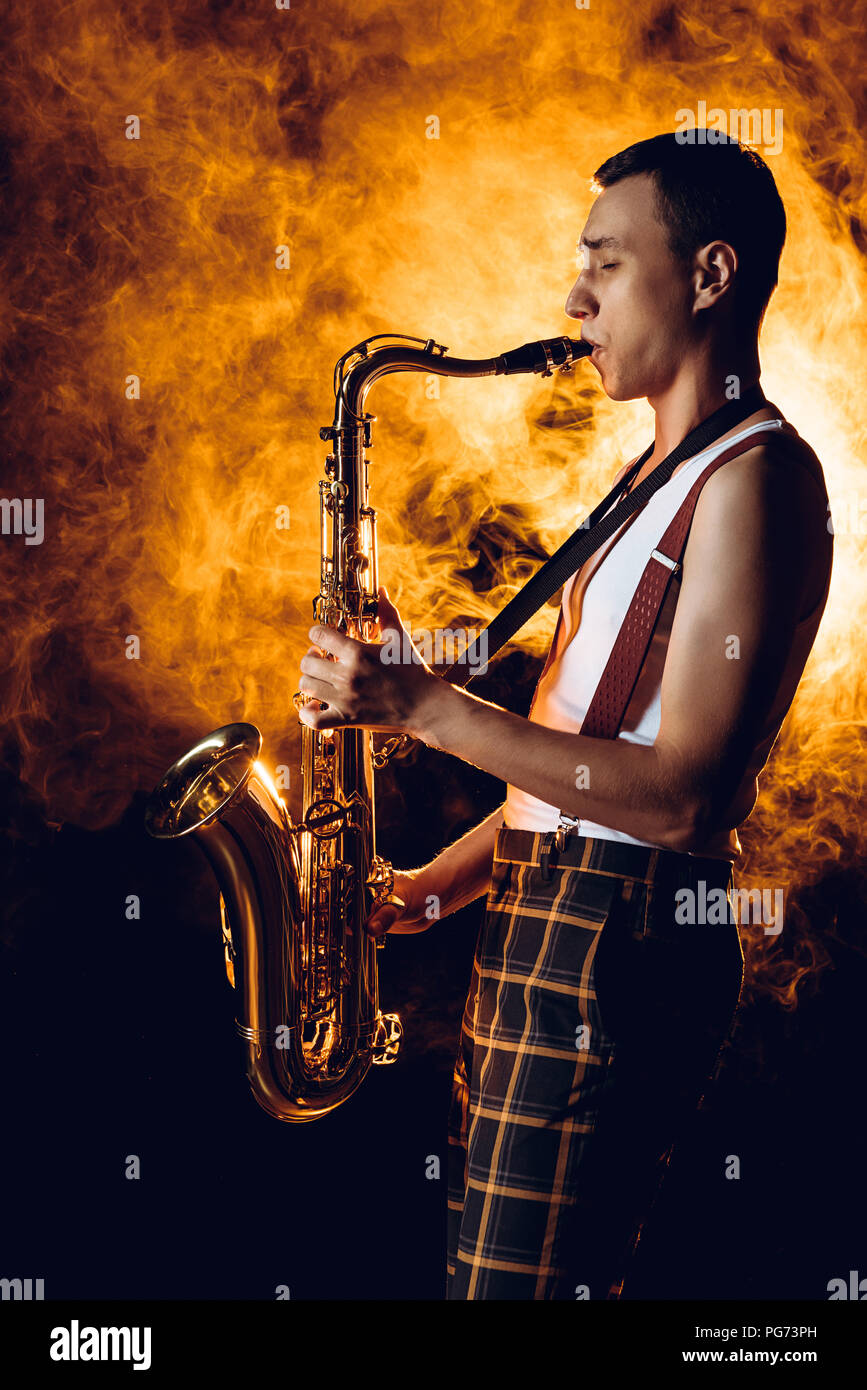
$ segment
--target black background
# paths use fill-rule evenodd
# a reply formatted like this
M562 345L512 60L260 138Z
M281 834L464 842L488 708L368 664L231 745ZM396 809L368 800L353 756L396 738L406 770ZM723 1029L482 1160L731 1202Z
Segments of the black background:
M400 1011L406 1031L403 1052L395 1067L373 1070L355 1096L323 1120L300 1126L279 1123L258 1108L243 1076L221 946L216 883L194 843L154 843L143 832L144 795L136 795L119 825L102 833L46 826L19 785L5 782L2 1112L6 1122L0 1176L6 1196L1 1270L5 1277L42 1277L48 1299L273 1299L280 1284L296 1299L443 1299L445 1278L446 1124L452 1068L482 901L415 936L392 938L379 956L382 1007ZM835 922L831 968L803 984L798 1009L787 1013L767 996L742 1008L716 1077L681 1144L638 1250L623 1300L827 1299L827 1280L867 1269L861 1182L865 1164L863 1004L867 967L857 945L863 925L862 876L845 867L815 889L815 913ZM379 850L403 868L424 862L503 799L499 782L420 746L378 778ZM480 695L525 711L540 664L513 652L473 686ZM141 897L141 920L126 920L124 903L131 892ZM722 1177L729 1154L741 1157L740 1180ZM141 1179L126 1179L126 1157L141 1160ZM430 1155L438 1155L443 1177L425 1177Z

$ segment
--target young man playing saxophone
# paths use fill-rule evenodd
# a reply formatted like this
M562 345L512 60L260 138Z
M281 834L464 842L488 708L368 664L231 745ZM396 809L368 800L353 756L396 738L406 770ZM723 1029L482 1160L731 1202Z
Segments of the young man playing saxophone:
M300 718L317 728L354 725L411 735L501 778L508 786L504 805L424 868L396 875L395 891L406 907L382 906L367 929L397 933L425 930L427 895L438 896L441 916L487 894L456 1062L450 1122L448 1299L619 1298L626 1267L680 1127L695 1108L732 1021L741 988L744 959L729 897L724 919L686 925L676 915L676 892L731 888L741 826L757 799L757 780L793 698L827 601L832 549L822 465L774 407L760 396L757 409L700 454L686 460L564 587L560 623L527 719L444 682L423 663L384 665L376 646L315 626L299 687L329 708L305 707ZM589 342L604 391L614 401L646 397L655 412L655 446L633 486L730 397L732 381L744 393L759 382L758 334L785 238L785 216L772 176L760 158L737 144L684 144L669 134L631 147L604 163L595 176L601 188L581 237L584 265L565 305ZM671 584L618 736L594 739L579 731L644 565L696 478L735 440L744 450L711 473L699 490L679 577ZM399 613L381 591L380 630L404 627Z

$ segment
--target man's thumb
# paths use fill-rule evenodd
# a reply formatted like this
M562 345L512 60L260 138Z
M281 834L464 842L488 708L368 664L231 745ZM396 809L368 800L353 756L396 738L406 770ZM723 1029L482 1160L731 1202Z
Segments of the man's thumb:
M366 923L367 929L374 934L383 934L392 926L402 909L399 905L389 904L381 907L371 914Z
M378 589L377 617L380 633L384 633L388 629L394 629L399 632L406 630L399 613L390 599L387 590L383 585Z

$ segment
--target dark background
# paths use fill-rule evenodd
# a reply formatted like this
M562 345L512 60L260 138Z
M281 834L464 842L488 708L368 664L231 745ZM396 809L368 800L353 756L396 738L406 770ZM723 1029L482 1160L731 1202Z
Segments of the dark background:
M355 1097L318 1122L295 1127L270 1119L254 1102L243 1074L221 948L216 884L194 843L153 843L141 828L145 797L137 794L120 824L105 833L46 827L26 796L7 778L4 872L2 1112L6 1122L0 1176L7 1197L2 1246L2 1274L45 1279L47 1298L273 1299L277 1285L288 1285L292 1299L441 1299L444 1293L446 1179L426 1180L427 1156L439 1155L443 1176L452 1064L481 911L481 901L416 936L393 938L379 954L382 1006L402 1013L406 1042L396 1066L372 1071ZM787 1012L766 995L743 1007L716 1079L683 1139L639 1247L624 1299L825 1299L827 1280L867 1268L861 1188L865 1162L863 1002L867 971L861 950L863 879L851 869L817 885L813 911L835 921L830 967L802 986L798 1009ZM379 777L380 850L402 868L422 863L501 801L498 782L420 746ZM539 664L512 652L473 687L484 697L525 710ZM125 920L125 898L132 891L141 897L141 920ZM740 1181L722 1178L728 1154L741 1157ZM141 1180L124 1177L129 1154L141 1157Z

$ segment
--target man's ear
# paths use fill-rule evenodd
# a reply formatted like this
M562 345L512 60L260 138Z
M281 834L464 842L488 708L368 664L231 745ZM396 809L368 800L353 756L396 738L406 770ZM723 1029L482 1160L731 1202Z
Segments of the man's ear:
M712 307L726 294L731 296L738 267L738 254L728 242L715 241L702 248L696 253L694 265L694 313Z

